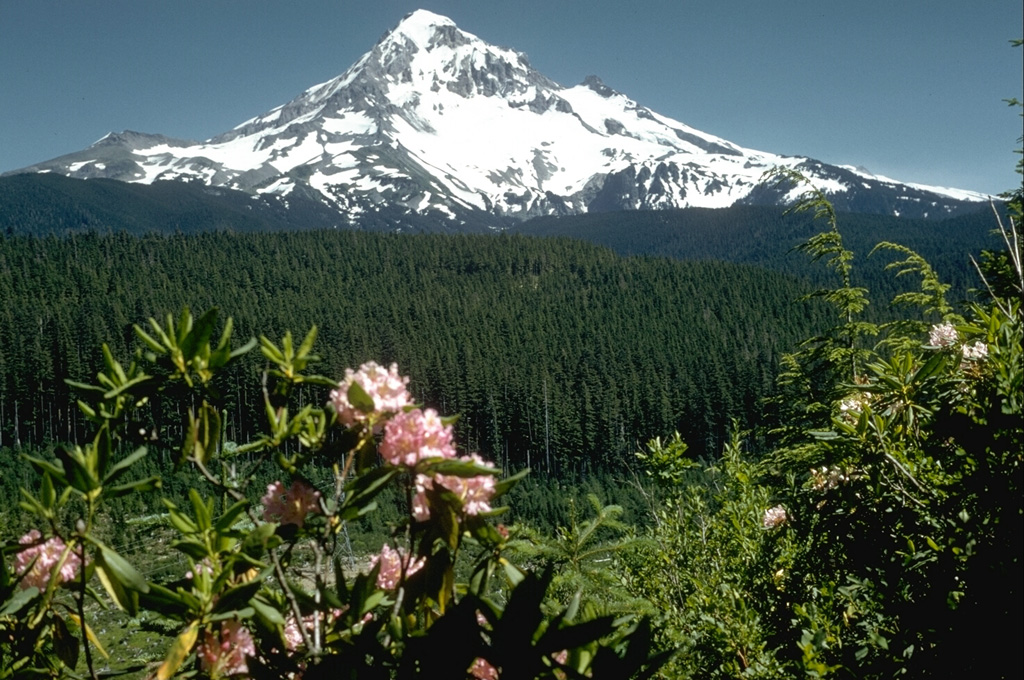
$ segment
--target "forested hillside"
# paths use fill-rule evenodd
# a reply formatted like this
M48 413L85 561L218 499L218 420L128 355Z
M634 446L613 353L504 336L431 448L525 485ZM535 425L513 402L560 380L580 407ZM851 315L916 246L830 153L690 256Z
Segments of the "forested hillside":
M65 378L88 379L100 365L99 344L108 340L122 357L134 341L131 325L189 307L198 312L215 305L236 321L236 335L304 333L313 322L320 326L321 372L335 377L367 360L396 361L413 379L415 397L448 413L460 413L459 438L468 447L513 469L526 465L567 474L597 463L614 463L654 433L681 431L697 452L717 452L733 418L746 425L756 419L777 372L779 355L823 325L810 306L793 302L808 290L792 278L756 268L710 262L678 262L660 258L623 258L606 249L570 240L499 236L405 236L342 231L262 234L203 234L171 236L88 235L0 239L0 446L31 445L76 438L83 423ZM262 416L262 397L238 374L222 387L228 415L227 438L244 443L253 417ZM255 375L262 366L252 359L238 370ZM323 403L327 393L311 392L305 398Z
M608 247L623 255L645 254L665 256L681 260L706 259L751 264L796 275L829 286L827 270L794 249L821 229L807 213L789 213L777 207L737 206L723 209L692 209L603 213L532 219L515 228L515 232L532 235L577 238ZM870 289L879 312L884 314L885 303L906 286L883 268L893 259L881 253L868 257L872 249L882 241L898 242L920 253L951 287L950 299L961 300L978 281L967 257L984 249L999 249L1002 243L992 233L993 216L991 207L985 205L975 213L943 220L898 218L889 216L844 213L839 216L845 244L858 259L854 274L859 284Z

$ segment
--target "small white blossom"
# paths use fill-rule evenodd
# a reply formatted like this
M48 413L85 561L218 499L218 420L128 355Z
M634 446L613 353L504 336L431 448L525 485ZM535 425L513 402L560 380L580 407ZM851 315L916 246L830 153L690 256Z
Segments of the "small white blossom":
M823 466L819 468L812 468L810 471L810 484L813 491L821 493L825 492L849 481L850 477L843 469L835 466Z
M951 347L957 343L958 339L958 334L954 326L948 323L938 324L932 326L929 337L929 344L934 347L941 348L946 348Z
M969 361L977 361L985 359L988 354L988 349L986 344L980 341L977 341L969 345L965 344L962 348L962 352L964 360Z
M767 529L773 529L785 523L788 519L786 511L780 504L766 510L763 517L763 526Z

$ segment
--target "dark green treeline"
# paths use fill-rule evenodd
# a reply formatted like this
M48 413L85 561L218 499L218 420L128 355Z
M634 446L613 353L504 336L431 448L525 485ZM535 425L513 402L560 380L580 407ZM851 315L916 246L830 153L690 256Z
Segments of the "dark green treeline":
M748 424L760 417L760 399L771 389L779 355L822 325L805 303L793 303L806 289L785 275L739 265L618 256L610 250L576 241L508 236L398 235L340 231L236 235L227 233L168 236L86 235L41 238L9 237L0 241L0 447L35 446L82 437L84 429L65 378L90 380L98 366L104 340L124 360L136 343L130 325L189 306L196 313L215 305L234 318L238 342L261 332L277 339L287 329L300 336L315 322L319 328L320 372L335 377L365 361L398 362L416 398L444 413L460 413L459 443L513 469L526 465L565 475L623 459L650 437L679 430L697 453L717 451L732 418ZM223 384L227 438L244 443L263 411L259 386L260 358L256 351ZM326 390L303 397L323 403Z

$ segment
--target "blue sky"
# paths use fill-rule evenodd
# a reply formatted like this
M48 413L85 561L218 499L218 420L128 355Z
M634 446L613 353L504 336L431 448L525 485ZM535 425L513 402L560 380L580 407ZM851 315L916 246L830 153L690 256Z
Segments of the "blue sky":
M1022 96L1022 49L1009 47L1009 40L1021 37L1024 9L1020 0L843 0L637 0L523 0L501 2L460 0L273 0L0 0L0 173L81 149L111 131L134 130L196 140L207 139L290 99L308 87L340 74L411 10L422 7L447 16L482 39L527 53L533 66L560 84L574 85L590 74L653 110L746 147L860 166L900 180L995 193L1020 185L1014 167L1022 118L1002 100Z

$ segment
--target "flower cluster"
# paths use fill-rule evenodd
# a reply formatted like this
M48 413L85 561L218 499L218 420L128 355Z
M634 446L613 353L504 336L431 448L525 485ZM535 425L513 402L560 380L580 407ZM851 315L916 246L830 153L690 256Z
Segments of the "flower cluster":
M398 411L386 422L378 453L390 465L414 468L422 461L431 459L458 460L493 469L493 465L484 461L476 454L458 457L453 440L453 427L445 423L435 409L415 409ZM427 521L430 515L426 492L438 485L453 493L461 502L463 512L468 515L475 515L491 510L490 501L495 492L495 476L488 474L467 477L437 474L433 475L417 474L415 480L416 494L413 500L413 515L417 521ZM400 385L403 393L408 378L397 375L397 365L392 365L389 373L384 374L375 363L363 364L358 374L348 370L346 381L365 375L387 376L387 381L396 391ZM407 396L390 403L392 407L406 402ZM346 385L345 381L332 395L338 395ZM380 407L375 396L375 404Z
M377 578L377 586L383 590L394 591L402 581L423 568L425 564L425 558L412 559L410 555L404 553L400 550L394 550L385 543L380 554L372 558L371 567L379 563L380 567Z
M416 479L416 494L413 499L413 515L417 521L427 521L430 517L427 491L438 485L453 493L461 502L463 511L467 515L476 515L491 510L490 501L495 492L495 477L488 474L469 477L462 477L454 475L436 475L432 477L420 474ZM460 457L460 461L473 463L493 469L493 464L483 460L477 453L472 455Z
M384 437L379 449L381 455L389 464L413 467L421 460L428 458L454 458L456 453L452 438L452 426L444 425L439 415L433 409L415 410L398 414L386 423Z
M835 466L823 466L819 468L812 468L810 471L810 486L813 491L823 493L840 485L850 481L851 475L845 470Z
M265 521L283 524L295 524L301 528L304 524L307 515L320 511L318 502L320 493L301 481L295 480L287 490L281 481L276 481L268 485L266 494L260 499L264 507L263 516Z
M838 418L842 421L852 425L857 423L865 407L871 403L871 395L864 392L855 392L845 397L839 402L838 407L839 412Z
M983 341L977 341L971 344L967 344L963 345L962 350L963 359L968 362L984 360L988 355L988 347Z
M767 529L772 529L785 524L788 518L786 511L780 504L765 511L763 517L763 526Z
M311 636L316 629L317 621L316 613L303 616L301 627L294 615L289 615L284 626L283 632L286 649L291 652L301 648L304 642L302 632L303 627ZM337 620L348 610L349 606L345 605L341 608L334 608L325 614L320 615L327 625ZM366 613L362 619L362 623L369 622L373 617L372 613Z
M219 631L207 630L202 641L197 648L197 654L203 670L214 678L223 677L248 673L247 657L256 655L255 645L249 630L236 620L222 622Z
M958 342L959 337L954 325L947 323L942 324L937 324L932 326L929 336L929 345L936 348L945 349L953 346Z
M55 536L43 542L39 530L33 529L19 539L20 544L27 546L15 555L15 572L23 577L19 584L22 589L34 586L42 590L48 586L53 572L66 548L66 544L60 538ZM81 565L81 557L70 551L59 570L58 583L68 582L75 578Z
M372 400L374 405L374 412L378 414L399 412L407 406L413 403L406 386L410 378L399 375L397 365L393 363L387 370L372 361L363 364L357 372L346 368L346 376L330 394L330 400L341 422L349 427L367 420L367 414L350 403L348 395L349 389L353 383L357 383Z

